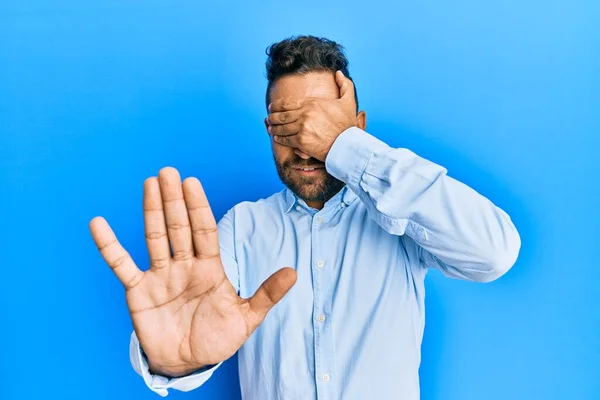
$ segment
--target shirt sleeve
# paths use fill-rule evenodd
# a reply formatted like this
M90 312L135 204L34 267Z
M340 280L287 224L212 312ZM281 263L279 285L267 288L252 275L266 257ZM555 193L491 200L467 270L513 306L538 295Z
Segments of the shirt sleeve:
M135 331L131 334L130 345L130 360L134 369L143 379L148 388L163 397L168 395L168 389L173 389L186 392L197 388L203 384L211 377L214 372L222 363L205 367L195 373L182 377L172 378L150 373L147 360L136 334ZM234 212L232 208L218 223L218 229L221 257L226 275L239 294L239 274L237 261L235 257L234 218L233 216Z
M197 388L203 384L211 377L213 373L222 363L215 365L206 367L190 375L177 378L170 378L156 374L151 374L149 368L147 360L141 348L137 337L134 330L131 335L130 344L130 360L134 369L143 379L148 388L163 397L168 396L168 389L174 389L186 392Z
M393 148L359 128L353 127L343 132L335 141L326 159L326 169L331 175L345 182L352 191L361 199L369 214L383 229L392 234L401 236L405 246L413 246L419 263L425 266L438 269L446 276L473 281L488 282L498 278L508 271L516 261L521 247L520 237L509 215L473 189L447 175L445 168L423 158L405 148Z

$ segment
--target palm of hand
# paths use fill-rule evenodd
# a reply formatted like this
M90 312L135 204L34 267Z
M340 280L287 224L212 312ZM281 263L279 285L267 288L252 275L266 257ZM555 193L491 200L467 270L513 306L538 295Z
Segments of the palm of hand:
M106 221L98 216L90 224L92 235L105 260L126 288L126 297L134 328L151 368L155 372L170 376L186 375L205 365L218 363L232 356L264 319L267 313L287 292L296 281L295 270L284 267L266 280L250 299L240 298L226 276L220 257L217 226L199 181L189 177L182 186L178 172L171 168L164 168L157 178L149 178L144 184L144 209L146 237L151 263L150 270L141 272L128 254L119 243Z

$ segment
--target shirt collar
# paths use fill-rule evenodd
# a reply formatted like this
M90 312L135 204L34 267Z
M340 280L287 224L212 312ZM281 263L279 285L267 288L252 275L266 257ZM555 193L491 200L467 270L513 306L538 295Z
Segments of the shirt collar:
M357 195L345 185L339 192L326 202L325 207L330 204L335 204L343 202L347 206L351 204L357 199ZM298 203L299 199L288 187L285 190L285 205L284 203L285 214L289 213Z
M296 205L297 201L297 196L288 188L286 188L284 193L285 197L285 214L289 213L294 206Z
M341 201L345 203L346 205L347 206L353 203L358 197L346 184L342 190L342 196Z

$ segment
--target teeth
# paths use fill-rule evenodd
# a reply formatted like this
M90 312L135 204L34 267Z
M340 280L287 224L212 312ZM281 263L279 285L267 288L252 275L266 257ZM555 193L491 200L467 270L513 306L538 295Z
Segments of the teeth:
M315 169L313 168L304 168L301 170L306 171L312 171Z

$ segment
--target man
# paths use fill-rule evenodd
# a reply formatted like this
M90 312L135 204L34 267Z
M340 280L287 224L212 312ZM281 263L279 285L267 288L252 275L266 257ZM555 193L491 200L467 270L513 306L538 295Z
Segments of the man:
M393 148L366 132L366 113L358 110L358 102L341 45L327 39L304 36L284 40L268 48L267 127L279 176L288 188L267 198L234 206L217 225L199 181L190 177L182 183L176 169L165 168L144 183L144 207L146 239L151 261L150 269L142 273L119 243L105 220L98 217L91 221L91 232L102 255L126 288L126 296L134 327L130 347L131 363L152 390L166 396L168 388L189 391L203 384L220 364L239 350L239 371L242 396L245 400L372 399L418 400L420 351L424 325L424 278L431 267L450 277L488 283L504 274L515 262L520 249L520 238L508 215L472 189L445 174L447 170L403 148Z

